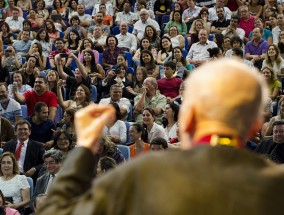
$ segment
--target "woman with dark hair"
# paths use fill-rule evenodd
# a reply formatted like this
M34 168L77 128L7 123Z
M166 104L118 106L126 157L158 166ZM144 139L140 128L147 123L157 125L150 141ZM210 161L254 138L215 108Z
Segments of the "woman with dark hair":
M224 39L224 35L222 34L216 33L218 34L214 34L214 36L213 40L217 45L219 47L222 49L223 49Z
M27 19L23 21L23 30L21 31L19 33L17 37L17 40L21 40L22 33L24 29L25 30L30 32L30 35L29 40L33 41L36 37L36 32L32 30L32 24L30 20Z
M43 0L37 0L35 3L35 10L37 14L38 19L39 18L42 18L44 21L48 19L49 15L49 13L47 9L45 9L45 1Z
M30 50L29 51L29 56L33 55L37 57L38 59L39 66L40 70L45 70L46 68L46 63L47 59L45 54L44 54L42 50L42 46L41 43L37 42L34 42L31 46Z
M96 173L97 171L97 176L99 176L103 174L109 170L115 168L117 164L116 165L116 161L112 158L107 156L100 158L98 163Z
M116 161L116 164L119 164L125 161L125 159L121 152L118 148L107 136L103 135L100 139L99 142L100 140L99 148L96 155L95 156L99 159L106 156L110 157Z
M78 16L77 8L78 4L78 1L76 0L70 0L69 2L70 8L69 6L68 17L69 21L73 16Z
M13 43L14 39L14 37L11 31L10 32L10 28L9 25L5 22L3 22L0 26L0 34L2 38L3 44L6 45L11 45Z
M165 61L165 62L172 61L176 63L176 68L177 72L176 77L181 77L179 78L185 79L193 69L191 64L187 64L186 60L186 56L183 55L183 51L181 47L177 46L178 47L173 48L172 53L172 55L168 57Z
M72 145L75 146L76 144L76 134L74 121L75 117L75 114L77 110L73 108L67 108L64 112L63 117L60 122L59 122L55 125L62 130L64 130L71 136L72 140Z
M22 58L20 54L16 53L15 48L12 46L10 45L9 44L4 52L4 56L3 54L1 62L3 68L1 70L0 74L5 74L5 69L6 67L9 71L7 72L12 72L16 71L21 68L22 64Z
M57 130L54 135L54 141L53 148L58 150L62 153L64 158L66 158L67 154L74 148L74 145L72 143L72 138L70 134L65 130Z
M57 13L61 15L63 19L67 19L69 17L65 16L67 15L67 10L65 6L62 2L61 0L54 0L53 3L53 7L57 12Z
M0 191L0 209L1 207L3 211L4 209L4 214L1 210L0 213L0 214L7 215L20 215L20 213L15 209L8 207L7 208L6 201L6 200L1 190Z
M149 150L149 144L144 141L145 139L145 132L142 125L138 123L135 123L131 125L129 132L131 143L129 146L130 151L130 155L131 157L135 157L140 154L147 153Z
M89 105L91 101L91 93L89 89L89 88L84 85L82 85L78 86L78 87L75 94L74 100L69 100L65 101L63 100L62 91L61 89L63 85L63 81L61 80L58 81L57 90L57 99L59 104L64 110L68 108L80 109Z
M83 53L84 54L83 59L83 64L85 67L87 72L91 78L92 80L92 84L98 87L101 87L99 86L101 82L101 81L104 77L104 71L101 65L96 63L94 54L92 50L84 50Z
M153 56L155 61L156 61L157 56L157 52L155 48L152 47L150 43L150 39L147 37L145 37L140 40L140 44L139 47L141 47L137 50L136 51L132 59L134 63L136 66L136 67L140 65L140 59L141 53L143 50L147 50L151 51L151 52Z
M30 85L26 84L26 79L22 72L18 71L15 71L12 76L12 81L16 83L18 90L19 93L22 94L27 91L30 90L32 90L32 87ZM13 84L9 84L8 87L9 96L10 98L14 98L14 96L12 92L13 86Z
M133 84L133 88L129 86L127 87L126 88L128 92L135 96L136 96L142 92L142 88L144 80L147 78L147 71L145 67L141 67L140 65L136 71L134 83Z
M18 163L13 153L9 152L4 152L1 157L0 160L1 167L0 170L0 189L6 197L11 197L11 200L7 201L5 201L5 205L8 207L13 208L19 210L23 210L25 206L29 204L30 200L30 187L28 183L27 179L25 175L20 175L20 171L19 168Z
M53 21L49 19L48 20L47 19L45 23L46 25L46 29L48 33L49 39L50 37L50 42L53 43L54 43L55 40L60 37L60 33L56 28Z
M144 36L142 37L148 37L150 41L151 46L157 49L158 51L160 48L160 38L157 33L156 29L151 25L147 25L145 29Z
M223 54L222 49L221 49L218 47L213 47L215 48L210 48L206 50L209 52L209 57L210 55L211 60L214 60L218 58L223 57Z
M155 112L150 108L144 108L143 113L143 126L145 130L146 128L147 134L147 142L151 142L155 137L160 137L166 140L167 142L168 138L167 135L163 127L162 126L155 123Z
M175 13L177 11L181 14L183 14L183 10L184 11L181 3L177 1L178 2L174 2L173 5L173 9L170 14L170 20L174 19L173 18L174 11Z
M72 18L71 16L70 23L70 27L67 28L64 34L64 39L67 40L69 33L72 29L78 30L76 31L79 33L80 39L82 39L86 38L87 34L86 29L80 25L80 20L78 16L73 16Z
M153 139L150 143L150 150L153 151L161 151L166 150L168 149L168 145L167 141L163 138L159 137L157 137Z
M32 23L32 27L31 29L32 31L36 31L41 28L44 27L44 22L43 18L41 18L37 17L36 11L33 9L32 8L29 12L28 20Z
M69 33L68 34L67 39L67 43L65 44L66 48L73 52L73 54L77 55L78 54L78 50L80 43L80 36L77 30L75 29L71 29Z
M173 49L172 45L171 40L169 37L165 36L164 35L161 39L160 45L161 49L158 53L157 58L157 64L163 65L165 61L165 59L171 55L172 53L172 47Z
M159 75L159 70L160 72L159 66L155 64L154 58L151 52L147 50L143 50L141 53L140 60L140 66L138 68L141 66L141 67L145 67L147 71L147 77L152 77L157 78Z
M267 66L273 69L274 73L276 74L279 81L284 77L284 61L280 54L280 51L277 46L278 45L272 44L270 46L269 44L266 54L265 59L263 62L262 66L263 68Z
M108 124L105 127L103 131L103 134L107 136L113 143L120 144L126 144L127 136L127 131L125 123L121 120L122 118L121 114L120 109L117 103L109 103L114 107L115 111L115 116L114 120L110 120Z
M127 0L115 0L116 2L115 6L114 7L114 11L115 17L118 12L123 12L124 4L126 1Z
M176 26L179 33L183 36L185 36L187 33L187 27L184 21L182 21L182 13L179 11L175 11L173 12L173 16L171 20L171 21L168 22L165 27L164 30L166 33L170 33L169 29L171 28L169 27Z
M262 16L263 7L260 3L260 0L250 0L249 3L248 8L250 15L255 17L255 19L257 19Z
M107 48L104 50L103 55L103 65L104 69L108 69L112 68L113 65L116 65L116 63L118 55L123 53L123 52L118 46L117 48L118 43L118 39L113 35L109 35L106 40L106 44Z
M169 102L165 107L164 113L164 117L163 124L169 141L173 138L177 137L176 136L177 127L179 110L180 106L178 103L179 102L173 101L175 102Z
M40 43L42 47L42 52L43 52L45 56L49 56L50 53L52 49L52 44L50 42L48 31L44 28L40 28L42 29L39 29L37 33L36 38L32 43L33 45L36 42Z
M209 13L208 8L204 7L202 7L199 13L199 16L198 17L204 21L205 24L206 22L206 30L208 31L208 35L209 33L210 35L211 23L209 20Z
M85 38L81 41L78 51L79 51L78 58L81 63L83 62L84 53L82 52L85 50L91 50L93 52L95 59L96 64L99 64L99 53L96 49L95 51L95 46L91 39L89 38Z
M33 55L29 55L31 56L28 56L27 60L20 70L18 70L22 72L26 79L26 83L32 87L34 87L35 79L39 76L40 72L39 68L39 64L37 56Z

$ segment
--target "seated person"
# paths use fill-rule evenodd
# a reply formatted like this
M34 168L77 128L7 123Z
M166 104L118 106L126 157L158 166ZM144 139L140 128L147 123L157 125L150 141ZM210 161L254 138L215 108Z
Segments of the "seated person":
M109 170L115 168L117 165L116 161L112 158L107 156L103 157L102 156L99 160L96 172L97 174L97 176L99 176L103 174Z
M150 150L153 151L163 151L168 149L168 145L167 141L164 138L158 137L154 138L150 143Z
M103 133L103 134L109 138L113 143L117 144L121 144L125 145L126 144L127 136L127 131L125 123L122 121L120 109L117 103L109 103L114 107L115 111L115 116L114 120L110 120L109 123L108 122L104 128Z
M21 94L25 93L25 92L33 89L30 85L26 84L26 79L22 72L18 71L15 71L12 76L12 78L13 84L9 84L8 86L9 96L10 98L14 98L14 96L12 90L13 86L15 85L18 90L19 93Z
M22 67L19 71L21 71L22 72L24 77L25 77L26 83L32 87L34 87L34 83L36 78L39 76L40 72L39 66L38 59L35 55L30 55L32 56L28 56L27 61Z
M128 80L126 77L126 68L125 64L121 63L119 63L118 65L117 63L116 69L109 71L105 79L103 79L102 84L103 88L103 92L107 95L109 94L110 87L115 84L116 84L122 87L123 90L122 97L124 97L130 100L134 100L134 96L130 93L128 92L127 87L129 87L133 88L133 82Z
M29 39L30 37L30 31L23 30L22 33L21 40L16 40L13 44L14 47L17 53L18 53L23 57L24 57L28 56L30 47L32 43Z
M99 104L105 104L116 103L119 105L122 118L125 121L127 118L127 116L130 111L131 104L129 100L130 99L124 98L122 96L122 91L123 93L122 87L121 85L115 84L110 87L110 97L106 98L100 100Z

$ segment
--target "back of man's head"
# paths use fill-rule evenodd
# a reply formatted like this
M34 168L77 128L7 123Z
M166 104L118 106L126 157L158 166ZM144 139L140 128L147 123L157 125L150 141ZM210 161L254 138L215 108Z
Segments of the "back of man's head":
M267 88L264 80L257 71L248 67L244 64L230 59L222 59L205 64L194 71L190 76L186 85L183 104L180 113L180 130L183 146L188 147L189 137L194 140L201 138L205 135L216 134L234 135L244 140L260 126L262 119L262 112L268 96Z

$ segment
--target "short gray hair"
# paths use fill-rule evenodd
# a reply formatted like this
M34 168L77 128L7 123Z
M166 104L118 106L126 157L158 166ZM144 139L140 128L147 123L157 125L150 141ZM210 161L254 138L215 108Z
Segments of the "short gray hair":
M43 159L51 157L52 158L58 163L58 162L62 162L63 158L63 155L62 154L59 150L54 149L46 151L44 155L43 154Z

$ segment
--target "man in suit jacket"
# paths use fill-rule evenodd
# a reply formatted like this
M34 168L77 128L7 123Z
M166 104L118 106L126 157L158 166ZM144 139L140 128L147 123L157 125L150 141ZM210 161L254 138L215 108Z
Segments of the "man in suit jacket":
M43 162L43 158L42 157L45 151L42 143L37 142L30 139L29 138L29 137L31 133L31 127L30 123L26 120L18 120L20 121L16 122L15 129L16 139L12 140L11 140L5 144L3 148L3 152L9 151L15 154L18 148L23 142L23 145L20 152L18 162L20 170L20 172L24 174L29 177L32 177L35 183L39 171L41 167Z
M246 140L262 126L262 115L266 100L269 94L263 78L256 70L252 70L244 64L238 62L231 59L221 59L202 65L191 74L186 83L184 98L180 111L179 128L182 150L151 153L120 166L106 174L92 183L92 174L94 155L98 150L100 142L99 138L104 126L114 115L114 110L108 106L100 106L93 104L77 112L75 118L78 145L66 160L60 174L55 181L55 185L51 189L50 196L40 212L41 215L60 214L117 214L126 215L131 214L140 215L145 214L164 215L183 214L206 215L247 215L283 214L282 198L284 191L284 168L273 163L254 153L244 149Z
M41 194L47 194L51 186L53 181L57 175L60 170L63 158L62 153L58 150L49 150L48 152L47 150L43 156L44 164L47 171L46 173L37 179L37 181L35 189L33 194L32 201L31 200L32 206L35 199L36 197Z

